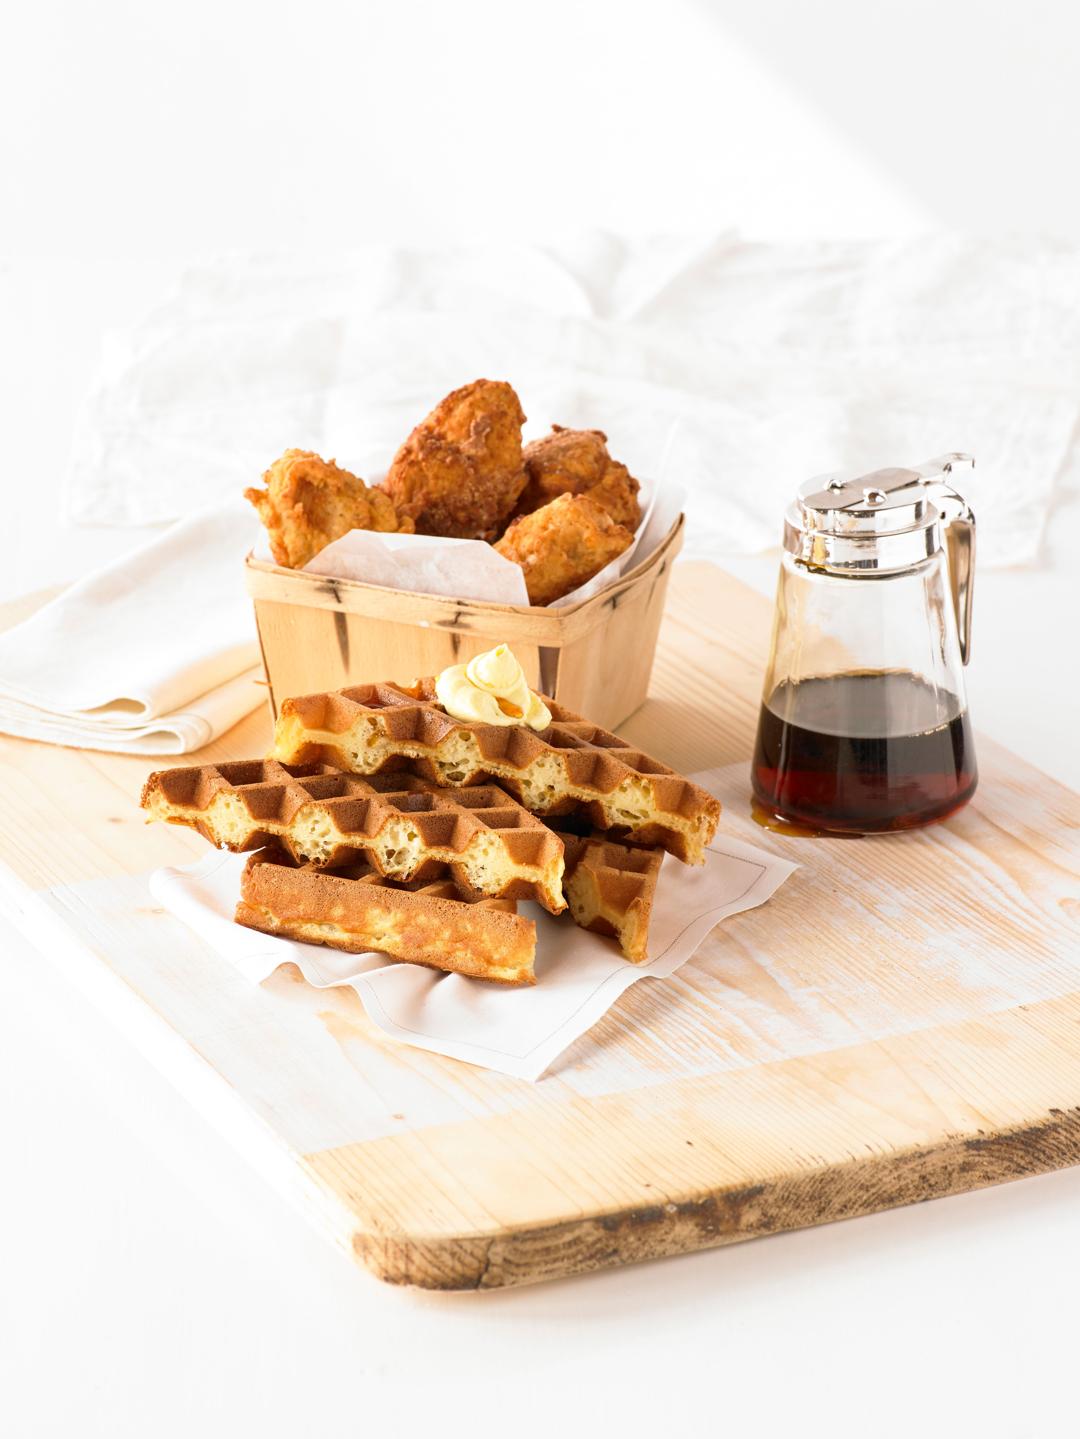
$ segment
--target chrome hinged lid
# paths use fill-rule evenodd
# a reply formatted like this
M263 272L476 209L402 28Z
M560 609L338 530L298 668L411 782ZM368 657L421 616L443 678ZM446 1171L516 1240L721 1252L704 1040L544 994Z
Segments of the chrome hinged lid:
M945 547L948 554L950 580L963 660L966 664L970 649L972 584L974 564L975 519L970 508L949 482L956 467L974 467L973 457L953 452L914 468L890 468L856 476L822 475L805 482L785 515L784 547L797 562L822 573L849 578L882 578L910 571Z

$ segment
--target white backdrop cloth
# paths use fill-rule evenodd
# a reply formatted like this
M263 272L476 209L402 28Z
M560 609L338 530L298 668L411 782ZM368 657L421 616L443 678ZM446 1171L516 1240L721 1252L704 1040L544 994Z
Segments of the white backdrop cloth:
M601 427L616 453L639 474L688 486L687 556L758 551L778 542L781 514L799 481L825 470L916 463L953 448L973 452L979 462L967 492L978 514L982 563L1022 563L1035 558L1055 486L1075 438L1080 377L1080 253L1066 246L994 245L945 236L905 242L763 245L724 236L708 241L628 241L593 233L559 250L534 246L429 251L370 247L305 260L273 255L228 258L187 271L174 294L131 332L112 336L77 430L66 489L67 518L93 523L156 524L240 492L287 446L311 447L368 477L384 471L398 443L445 392L480 375L512 380L530 418L527 435L543 433L550 422Z

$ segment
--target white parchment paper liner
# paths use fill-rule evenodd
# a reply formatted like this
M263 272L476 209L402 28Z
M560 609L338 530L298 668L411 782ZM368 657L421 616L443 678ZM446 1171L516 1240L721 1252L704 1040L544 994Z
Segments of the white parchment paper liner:
M355 529L326 547L303 567L305 572L410 592L513 606L529 605L522 568L506 559L485 541L455 539L435 536L377 533ZM686 490L673 482L643 482L640 497L643 517L630 548L586 582L548 607L563 607L593 596L647 557L662 543L683 510ZM273 563L265 536L261 537L253 552L253 558L263 563Z
M214 852L193 866L157 870L149 880L153 896L253 983L260 983L287 961L297 965L308 982L319 989L348 984L358 994L372 1023L402 1042L527 1080L537 1080L572 1042L594 1025L629 986L645 978L663 979L683 966L719 920L765 903L797 866L720 832L709 848L706 865L692 868L666 856L659 879L650 932L650 952L656 957L638 967L622 959L615 942L579 929L568 916L553 917L534 904L521 904L519 912L537 920L537 986L512 989L389 960L377 954L356 955L261 934L232 921L246 856ZM708 788L711 773L696 778Z

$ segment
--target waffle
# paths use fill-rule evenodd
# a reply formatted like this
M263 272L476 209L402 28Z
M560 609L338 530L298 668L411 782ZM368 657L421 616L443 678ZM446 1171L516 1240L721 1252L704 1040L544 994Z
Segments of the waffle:
M507 984L534 984L535 923L517 915L515 901L503 899L462 900L449 877L403 883L388 879L364 863L350 865L338 874L299 866L266 852L250 856L241 881L241 897L234 917L239 924L270 934L356 953L375 950L397 960Z
M424 879L447 872L465 898L535 899L554 913L566 908L562 893L563 849L561 840L493 783L445 791L420 777L398 772L362 778L324 765L286 766L270 760L184 767L152 773L144 787L141 803L151 816L191 827L217 846L239 852L269 845L284 850L295 862L326 868L364 859L381 874L401 880Z
M617 938L624 956L635 964L648 959L648 929L658 876L663 858L661 851L635 848L612 842L602 835L583 837L565 835L567 873L564 886L572 918L582 928Z
M531 813L545 815L578 814L594 828L626 835L641 844L661 847L688 863L704 863L704 848L715 832L721 806L713 796L614 735L549 701L553 722L540 733L521 725L503 726L458 722L434 701L434 682L428 679L406 688L386 683L285 700L277 722L273 755L282 762L328 761L353 772L371 774L393 766L406 767L446 787L493 779L514 794Z

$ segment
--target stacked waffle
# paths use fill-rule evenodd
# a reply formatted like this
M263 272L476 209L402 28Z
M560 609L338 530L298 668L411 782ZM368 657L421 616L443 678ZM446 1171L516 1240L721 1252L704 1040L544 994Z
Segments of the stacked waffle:
M618 938L624 954L635 963L648 958L648 921L664 850L689 863L701 863L720 814L717 800L664 765L556 704L544 729L456 720L436 701L433 679L408 687L380 684L287 700L278 720L271 759L179 768L152 773L143 789L142 805L151 817L192 827L213 844L235 852L254 851L243 874L237 922L266 932L355 952L374 950L398 959L508 984L534 983L535 923L517 912L518 901L533 900L555 915L567 909L580 926Z

